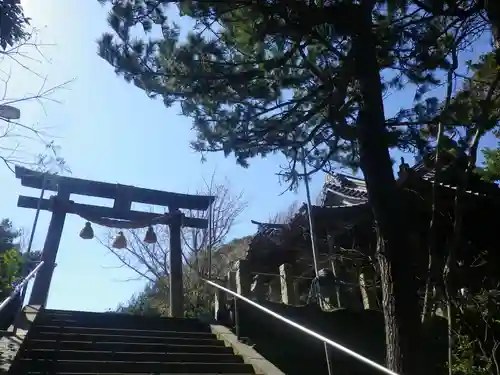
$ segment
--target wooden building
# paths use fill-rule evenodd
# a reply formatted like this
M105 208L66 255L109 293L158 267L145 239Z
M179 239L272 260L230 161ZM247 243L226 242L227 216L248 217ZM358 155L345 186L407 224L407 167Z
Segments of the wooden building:
M319 269L331 269L337 281L335 292L330 292L330 307L336 307L380 309L380 294L377 268L375 260L376 238L373 219L366 186L362 179L339 173L334 173L326 176L321 196L321 204L312 206L319 257ZM305 203L287 224L256 223L258 230L249 245L246 258L239 263L243 266L238 279L247 279L244 289L255 298L262 298L299 305L305 303L314 272L307 209ZM448 156L443 162L439 175L439 182L434 185L436 173L433 156L427 158L410 168L402 159L397 181L409 227L409 248L400 250L408 252L408 261L414 263L423 287L428 263L430 225L433 201L432 196L436 194L436 230L432 245L438 261L443 262L452 239L457 188L462 182L465 160ZM457 254L459 273L458 287L478 288L478 280L483 280L487 274L491 283L497 282L498 275L498 261L495 251L496 217L500 204L500 190L497 185L483 181L474 173L467 182L465 192L461 195L462 229Z

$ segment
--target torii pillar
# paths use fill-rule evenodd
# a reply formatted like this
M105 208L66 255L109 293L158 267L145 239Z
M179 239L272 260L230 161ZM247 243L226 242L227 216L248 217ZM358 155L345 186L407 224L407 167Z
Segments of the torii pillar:
M69 200L69 195L62 196L59 194L50 198L50 203L52 214L44 244L41 259L45 263L38 272L35 278L29 300L29 305L45 306L47 301L51 282L56 263L56 259L66 217L66 213L59 202L63 202Z
M169 213L173 214L165 224L169 225L170 235L170 296L169 301L171 317L184 317L182 269L182 254L181 231L182 226L200 229L208 228L208 220L194 217L185 217L179 209L206 211L216 198L211 196L180 194L116 184L52 175L47 180L43 173L16 166L15 172L17 178L21 180L21 186L57 192L57 194L49 199L39 199L34 197L20 196L18 200L19 207L51 211L52 215L42 254L43 265L36 276L29 302L30 304L44 306L46 305L60 241L64 225L66 214L76 214L84 217L105 218L123 220L135 222L149 222L165 215L148 212L130 210L133 202L163 206L167 207ZM113 199L114 203L113 208L100 206L74 203L70 198L71 194L75 194Z

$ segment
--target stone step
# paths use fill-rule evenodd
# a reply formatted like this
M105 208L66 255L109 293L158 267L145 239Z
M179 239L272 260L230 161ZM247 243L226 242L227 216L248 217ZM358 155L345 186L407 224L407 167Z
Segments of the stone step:
M78 334L92 334L115 335L140 336L145 337L149 336L156 337L178 337L198 339L216 339L215 335L210 332L191 332L173 331L161 329L142 329L120 328L97 327L89 325L80 326L82 325L59 325L52 323L51 325L38 323L31 328L31 332L46 332L63 333L67 334L71 333Z
M164 362L169 363L228 363L243 363L243 359L239 356L232 354L183 353L153 352L147 352L143 349L136 352L103 351L93 350L78 351L65 349L65 345L60 350L56 349L31 349L23 352L23 357L35 360L78 361L85 361L108 362L160 363Z
M57 375L98 375L98 373L94 372L90 373L78 372L58 372ZM107 375L151 375L151 373L126 373L120 372L118 373L115 372L111 373L107 373ZM208 373L205 372L201 373L189 373L189 375L222 375L219 373ZM185 373L154 373L154 375L185 375ZM41 374L40 372L28 372L25 374ZM229 373L224 373L224 375L239 375L241 374ZM250 373L253 374L255 373Z
M60 375L123 374L156 374L197 374L201 375L230 374L255 374L252 366L245 363L242 357L234 354L232 347L226 347L224 342L211 333L210 326L195 319L188 319L153 317L145 317L112 313L96 313L55 310L44 310L36 319L32 326L12 369L17 374L55 374Z
M147 330L161 330L191 332L210 332L210 328L208 324L201 323L200 321L193 319L153 318L136 317L131 315L119 314L106 314L102 313L100 317L95 315L69 316L54 316L43 314L37 317L36 322L37 325L79 326L83 327L136 329Z
M64 341L64 349L71 350L88 350L105 351L128 352L139 352L141 351L153 353L194 353L217 354L234 354L233 349L219 344L215 345L194 345L196 346L177 344L152 343L148 342L144 343L124 342L102 342L80 341ZM30 338L25 344L26 350L35 349L53 349L58 343L54 340L43 340Z
M166 322L173 322L183 324L195 324L200 323L198 319L192 318L177 318L157 316L146 316L112 312L107 313L99 312L73 311L67 310L57 310L45 309L41 315L46 317L79 319L92 320L97 320L128 321L140 321L157 323Z
M139 343L144 344L151 343L198 346L199 345L224 346L223 342L214 338L192 338L156 336L148 335L144 336L136 335L133 336L125 334L108 334L100 332L92 333L71 333L61 332L39 331L34 331L29 333L29 339L48 340L63 342L68 341L104 342L111 343Z
M150 363L144 362L139 363L133 362L113 362L109 361L105 362L93 361L37 360L22 358L19 361L19 365L16 370L21 374L81 374L124 374L139 373L143 374L152 373L159 373L170 374L174 373L183 374L191 374L195 373L206 374L255 374L252 366L247 364L239 363L205 363L199 362L195 363L191 362Z

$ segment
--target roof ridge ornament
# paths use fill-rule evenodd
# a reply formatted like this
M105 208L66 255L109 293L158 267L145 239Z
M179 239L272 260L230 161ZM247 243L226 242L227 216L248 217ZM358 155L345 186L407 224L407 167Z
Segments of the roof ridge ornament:
M339 186L343 187L351 185L349 183L349 182L343 175L336 172L331 172L326 175L326 184L330 184Z
M399 170L398 173L398 177L402 178L406 176L408 176L407 175L411 168L409 164L405 162L405 161L404 157L401 157L400 160Z

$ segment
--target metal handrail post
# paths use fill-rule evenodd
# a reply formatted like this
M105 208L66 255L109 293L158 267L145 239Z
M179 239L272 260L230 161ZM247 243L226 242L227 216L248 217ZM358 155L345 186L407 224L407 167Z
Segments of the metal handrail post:
M233 298L234 311L235 329L236 335L238 340L242 339L241 338L240 328L239 317L238 307L237 298Z
M315 274L316 278L319 278L319 266L318 268L319 254L317 248L314 220L312 212L312 206L310 190L309 186L307 169L306 162L306 155L305 148L302 148L302 162L304 174L304 182L306 190L307 206L309 227L309 231L311 242L312 255ZM332 367L329 354L328 345L324 341L324 349L326 362L329 375L332 375ZM323 309L323 296L321 291L321 287L319 279L317 284L318 288L318 294L316 297L318 301L319 306Z

